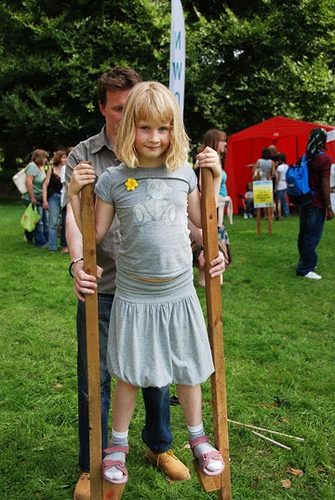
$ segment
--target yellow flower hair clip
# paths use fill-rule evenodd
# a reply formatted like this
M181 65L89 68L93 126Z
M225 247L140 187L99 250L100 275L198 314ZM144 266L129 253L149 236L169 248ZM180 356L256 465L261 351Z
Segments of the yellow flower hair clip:
M127 191L131 191L130 190L134 191L134 190L138 185L138 184L135 179L129 178L128 179L125 183L125 184L127 187Z

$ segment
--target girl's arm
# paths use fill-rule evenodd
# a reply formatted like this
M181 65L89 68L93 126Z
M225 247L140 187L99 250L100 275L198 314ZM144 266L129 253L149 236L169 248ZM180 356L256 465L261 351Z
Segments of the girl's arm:
M103 239L111 225L113 221L115 212L114 206L104 201L97 196L96 198L95 213L96 238L96 242L99 243Z
M202 228L201 217L200 195L199 191L196 187L188 196L188 217L191 222L197 227L195 228Z
M74 168L71 179L68 189L69 198L71 203L73 214L75 218L76 223L80 231L82 232L81 207L80 196L80 192L83 187L88 184L93 184L95 181L95 175L94 170L92 166L86 163L80 163Z
M43 183L42 190L43 209L49 209L48 201L47 196L47 189L50 181L52 169L51 168L47 170L46 177Z
M277 187L279 183L281 176L281 172L277 170L277 174L275 186L275 191L277 191Z
M218 155L212 148L206 147L197 157L200 168L211 168L213 175L213 183L215 202L217 205L222 175L222 171L220 161ZM192 193L189 194L188 199L188 214L189 218L193 224L197 227L201 228L201 218L200 195L198 189L194 189Z
M206 147L202 152L197 155L197 157L200 168L209 168L212 170L213 178L215 203L217 204L218 200L220 187L222 179L222 170L220 160L218 155L216 151L209 147Z
M219 255L215 259L210 262L210 266L209 273L212 278L222 275L225 269L225 262L224 257L221 251L219 251ZM198 245L202 245L203 239L202 230L197 227L188 219L188 227L190 231L190 235L191 239L195 241ZM199 263L200 267L205 267L205 262L204 253L205 252L201 251L199 257Z
M85 185L95 183L95 173L93 168L91 165L84 163L80 163L74 168L68 190L70 200L74 217L79 230L82 232L81 206L80 195L80 191ZM103 238L107 232L114 218L114 206L104 201L97 196L96 199L95 212L96 242L99 243Z

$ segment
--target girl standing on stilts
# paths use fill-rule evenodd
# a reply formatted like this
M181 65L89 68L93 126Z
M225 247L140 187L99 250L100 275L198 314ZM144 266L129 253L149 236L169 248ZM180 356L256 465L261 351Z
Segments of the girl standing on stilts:
M111 442L103 462L103 477L111 483L120 484L128 481L128 473L124 463L128 448L128 429L135 405L138 387L162 387L175 383L189 433L189 439L193 453L204 473L213 476L221 474L224 468L223 460L219 452L209 444L203 428L201 385L214 371L207 331L201 308L193 283L192 257L188 226L188 217L197 227L201 227L200 197L195 174L186 160L189 145L176 99L164 85L156 82L143 82L134 87L127 99L115 144L116 156L123 162L120 166L110 168L100 177L96 186L96 240L101 241L111 224L116 212L120 222L122 239L117 264L116 291L111 314L108 348L108 361L110 373L118 379L113 396L113 428ZM95 173L90 165L83 163L75 167L69 189L69 195L78 226L81 230L80 191L84 185L95 182ZM221 167L216 154L211 148L206 148L198 157L199 167L212 169L214 179L215 196L217 201L221 180Z

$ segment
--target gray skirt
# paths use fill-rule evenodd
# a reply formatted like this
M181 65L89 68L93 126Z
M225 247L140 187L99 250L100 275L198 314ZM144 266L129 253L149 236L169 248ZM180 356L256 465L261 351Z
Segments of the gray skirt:
M133 278L117 270L116 290L111 313L109 331L107 361L110 374L125 382L137 387L163 387L173 383L194 386L203 382L213 373L214 369L206 326L200 304L193 283L193 273L192 268L188 272L170 281L163 283L152 283Z

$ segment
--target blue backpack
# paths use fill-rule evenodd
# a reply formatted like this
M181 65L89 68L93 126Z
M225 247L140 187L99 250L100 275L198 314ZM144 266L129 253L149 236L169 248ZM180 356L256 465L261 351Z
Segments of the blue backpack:
M309 204L312 200L314 196L314 191L311 190L309 184L309 180L308 163L311 159L306 160L306 155L304 154L294 165L290 165L286 173L287 190L289 198L289 201L291 204L301 206ZM323 152L318 153L322 154Z

